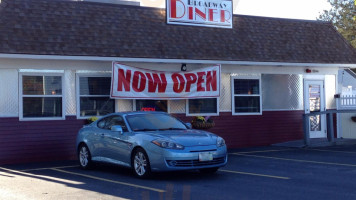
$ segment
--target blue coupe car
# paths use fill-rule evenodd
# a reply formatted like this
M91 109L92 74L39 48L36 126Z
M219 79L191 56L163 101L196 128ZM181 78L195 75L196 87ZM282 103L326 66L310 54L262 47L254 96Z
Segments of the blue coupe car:
M225 166L227 162L227 150L224 139L214 134L204 131L192 129L190 123L184 123L169 114L162 112L125 112L109 114L88 125L83 127L78 133L76 142L80 167L84 169L90 168L94 161L112 163L132 168L135 175L141 178L150 176L151 172L160 171L193 170L197 169L205 173L213 173L217 171L219 167Z

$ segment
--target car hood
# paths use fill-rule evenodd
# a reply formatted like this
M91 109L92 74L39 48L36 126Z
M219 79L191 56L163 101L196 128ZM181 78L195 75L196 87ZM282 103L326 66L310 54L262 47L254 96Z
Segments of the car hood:
M158 131L154 133L151 132L152 136L154 136L163 139L167 139L173 142L175 142L182 145L187 147L190 146L200 146L211 145L215 145L216 143L217 136L211 133L203 131L195 130L187 129L189 130L174 130Z

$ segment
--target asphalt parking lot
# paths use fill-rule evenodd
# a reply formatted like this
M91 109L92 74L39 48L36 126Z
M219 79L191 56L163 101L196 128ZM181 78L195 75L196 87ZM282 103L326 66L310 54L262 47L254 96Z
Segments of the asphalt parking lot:
M356 145L351 146L339 146L319 148L308 148L262 147L231 150L228 165L212 175L204 175L196 171L155 174L153 178L146 180L141 180L134 177L128 169L100 163L95 169L87 171L81 170L75 161L69 161L0 166L0 199L136 199L182 199L186 200L191 199L356 199Z

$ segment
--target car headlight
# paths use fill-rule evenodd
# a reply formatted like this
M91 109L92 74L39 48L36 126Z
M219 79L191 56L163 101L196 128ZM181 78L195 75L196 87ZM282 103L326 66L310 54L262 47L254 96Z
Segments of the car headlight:
M184 149L184 146L170 141L165 140L161 140L160 139L156 140L153 140L152 143L160 147L170 149L177 149L181 150Z
M226 145L225 142L225 140L223 138L219 137L217 139L217 147L222 147Z

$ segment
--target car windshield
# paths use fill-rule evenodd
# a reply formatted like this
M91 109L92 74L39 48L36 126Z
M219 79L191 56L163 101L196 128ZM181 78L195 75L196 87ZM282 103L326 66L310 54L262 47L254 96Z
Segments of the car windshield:
M148 113L146 114L142 114L130 115L126 117L128 123L133 131L154 131L173 130L184 130L188 128L182 123L182 122L171 116L167 114L157 113Z

